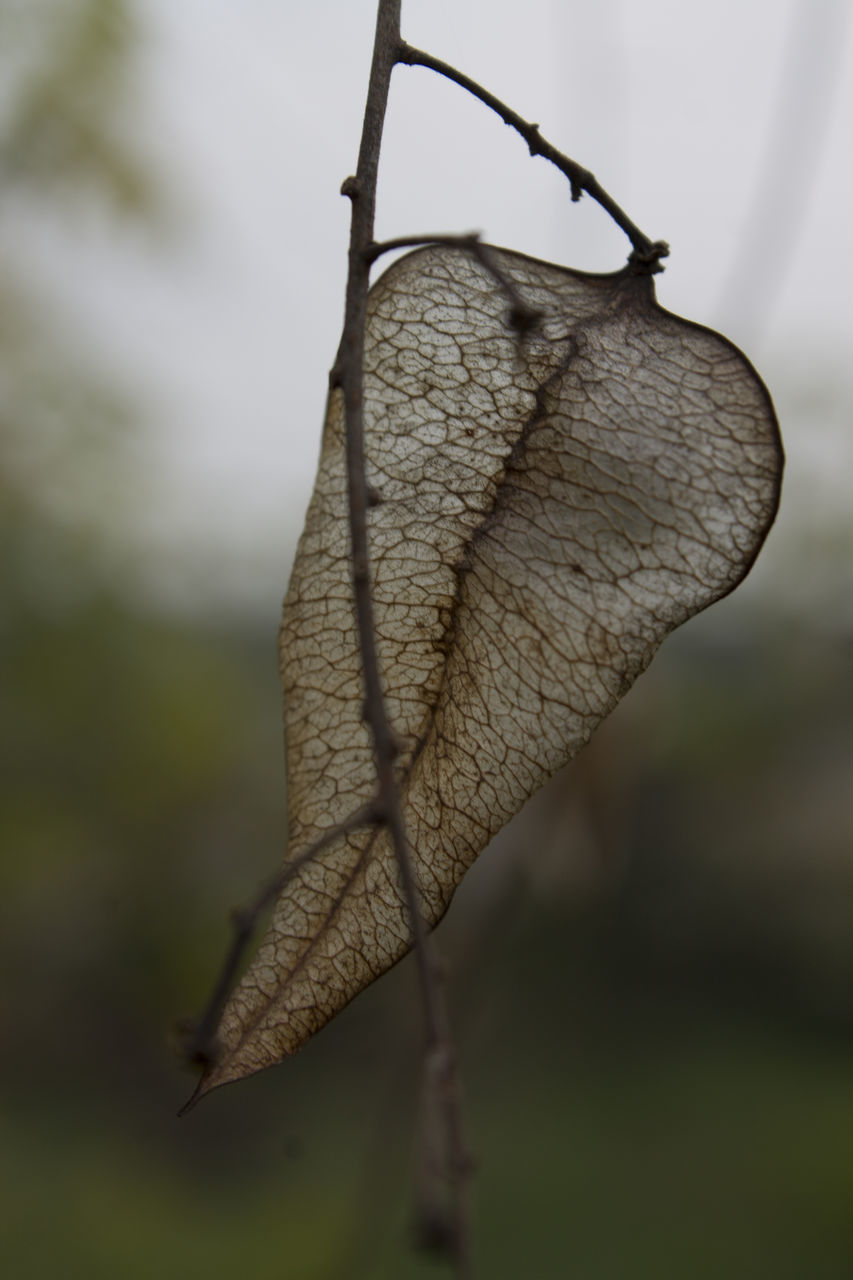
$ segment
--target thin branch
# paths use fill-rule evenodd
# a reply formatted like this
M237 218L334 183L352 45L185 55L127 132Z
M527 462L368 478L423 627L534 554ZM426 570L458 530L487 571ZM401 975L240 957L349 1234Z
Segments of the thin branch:
M247 906L232 913L234 936L209 1000L198 1022L191 1027L184 1053L189 1062L204 1065L214 1060L216 1055L216 1032L222 1011L243 959L263 913L276 899L301 868L313 860L326 848L340 838L361 827L378 824L382 819L376 801L361 807L339 823L325 831L297 857L287 862L279 873L266 883Z
M365 470L364 429L364 357L366 313L380 148L391 75L402 43L400 33L400 0L379 0L374 48L357 169L354 178L347 179L341 190L351 199L352 215L343 335L330 381L342 389L344 404L350 535L356 624L363 671L365 719L373 736L380 812L387 825L400 874L415 953L425 1022L427 1061L441 1052L455 1081L455 1059L448 1032L442 987L438 981L411 858L396 773L398 743L385 706L377 648L370 577L367 520L370 499ZM460 1280L470 1275L470 1245L464 1189L470 1163L462 1135L462 1124L450 1091L446 1087L442 1105L451 1157L447 1177L452 1187L452 1238L448 1247Z
M541 156L556 166L569 179L572 200L577 201L585 191L607 212L629 239L633 249L628 261L639 271L652 274L663 270L660 260L670 252L665 241L653 241L644 234L604 189L592 173L559 151L540 134L538 125L527 121L485 88L449 64L401 40L396 60L404 65L425 67L457 84L485 104L523 138L533 156Z
M476 259L494 280L510 303L509 324L522 335L535 327L542 315L541 311L529 305L524 299L511 279L502 271L489 247L483 244L478 233L454 234L399 237L385 241L372 243L367 250L368 262L371 266L383 254L400 249L436 245L458 248L467 252Z
M468 233L452 234L444 233L402 236L379 242L372 242L366 251L367 262L370 266L377 261L380 256L400 249L420 247L436 244L471 251L480 241L480 232L470 232Z
M509 323L522 336L536 327L543 313L526 302L510 279L501 269L491 248L478 241L471 248L470 253L494 279L510 302Z

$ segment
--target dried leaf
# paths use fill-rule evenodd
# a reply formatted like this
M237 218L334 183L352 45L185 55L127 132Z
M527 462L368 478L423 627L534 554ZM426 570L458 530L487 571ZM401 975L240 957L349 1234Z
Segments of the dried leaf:
M370 291L366 355L365 423L369 481L382 500L369 514L377 632L390 716L405 748L399 766L404 809L426 916L437 923L466 870L491 838L544 782L585 744L673 628L733 588L749 570L776 511L783 458L770 396L747 361L725 338L659 309L648 275L589 276L497 249L493 260L544 319L522 342L508 325L506 298L492 276L466 251L432 246L397 261ZM220 1054L201 1082L200 1093L269 1066L297 1049L356 994L409 950L410 936L394 855L384 828L343 837L298 871L279 899L267 937L224 1011L219 1031ZM372 797L375 787L371 746L362 718L360 663L353 620L341 398L330 397L317 481L285 603L281 632L290 822L289 859Z

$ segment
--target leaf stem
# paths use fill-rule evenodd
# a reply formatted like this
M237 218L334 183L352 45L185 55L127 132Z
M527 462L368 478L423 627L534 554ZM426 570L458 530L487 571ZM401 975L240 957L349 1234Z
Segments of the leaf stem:
M665 241L653 241L646 236L604 189L592 173L562 153L541 135L538 125L527 121L488 90L449 64L401 40L396 60L404 65L425 67L457 84L485 104L523 138L533 156L541 156L556 166L569 179L572 201L578 201L584 192L591 196L611 217L630 240L633 249L628 261L638 270L653 274L663 270L660 260L670 252Z

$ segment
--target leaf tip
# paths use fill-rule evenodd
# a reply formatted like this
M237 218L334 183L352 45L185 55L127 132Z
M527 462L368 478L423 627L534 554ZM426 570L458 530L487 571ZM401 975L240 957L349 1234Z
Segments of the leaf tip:
M211 1064L205 1068L196 1083L194 1090L190 1096L177 1112L177 1118L182 1118L195 1108L200 1101L221 1084L225 1082L217 1077L214 1069Z
M203 1091L204 1077L200 1077L193 1092L186 1102L179 1108L176 1114L178 1118L182 1118L190 1112L196 1105L203 1095Z

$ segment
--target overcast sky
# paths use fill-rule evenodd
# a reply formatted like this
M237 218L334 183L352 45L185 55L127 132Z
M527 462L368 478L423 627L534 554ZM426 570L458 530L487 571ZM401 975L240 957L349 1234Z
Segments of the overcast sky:
M146 536L163 565L184 563L174 550L190 550L194 581L206 590L216 581L263 608L279 598L310 489L322 421L327 373L340 332L349 206L337 191L355 165L375 14L374 0L137 0L145 40L136 128L178 212L175 234L159 242L76 235L73 255L60 245L43 249L51 274L124 380L144 393L156 500ZM851 375L853 54L848 0L620 0L403 0L405 37L462 68L541 126L545 136L590 169L650 237L668 239L673 251L657 289L665 307L721 329L747 351L774 393L790 459L776 559L790 542L821 535L814 522L843 518L851 470ZM618 270L629 249L622 236L590 200L571 205L565 182L480 104L423 69L396 69L380 178L378 235L478 229L493 242L582 269ZM184 570L174 569L171 590L192 592Z

